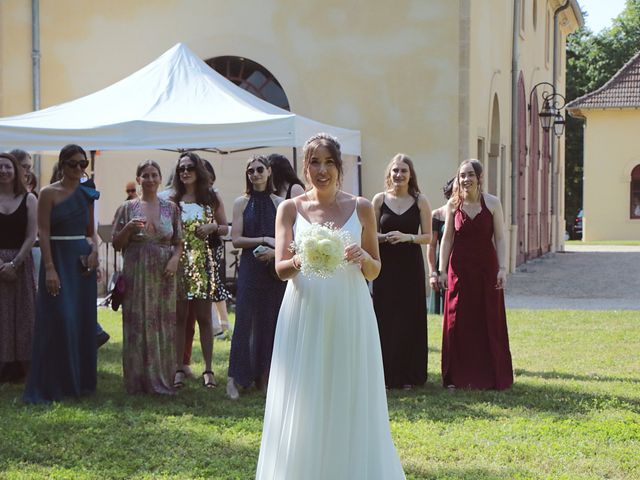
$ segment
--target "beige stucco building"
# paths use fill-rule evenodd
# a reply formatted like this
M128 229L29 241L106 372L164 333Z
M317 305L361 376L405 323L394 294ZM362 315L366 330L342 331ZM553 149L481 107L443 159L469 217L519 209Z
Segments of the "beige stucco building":
M583 230L583 241L610 240L640 240L640 143L637 136L640 131L640 51L602 87L575 100L567 106L572 116L584 119L585 123L584 137Z
M325 1L253 0L237 2L214 0L95 1L69 0L39 2L39 49L32 55L32 0L3 0L0 4L0 117L31 111L38 96L40 109L98 91L150 62L177 42L185 43L202 58L232 77L232 67L248 60L264 68L282 88L290 110L319 121L362 131L362 194L370 198L382 188L384 166L396 152L405 152L415 160L420 183L435 208L443 202L440 187L453 175L461 159L477 156L486 166L485 189L502 199L511 240L510 249L511 267L547 251L562 248L564 228L563 184L564 164L562 140L541 130L536 115L542 87L530 95L533 86L543 81L555 85L557 92L564 92L565 37L583 22L576 0L472 0ZM176 157L174 153L103 151L96 156L96 181L103 194L99 209L100 223L109 223L115 207L124 199L124 186L140 160L154 157L168 171ZM242 189L244 155L204 156L214 161L227 210ZM45 181L56 156L43 154L40 177ZM39 59L39 85L34 95L32 58Z

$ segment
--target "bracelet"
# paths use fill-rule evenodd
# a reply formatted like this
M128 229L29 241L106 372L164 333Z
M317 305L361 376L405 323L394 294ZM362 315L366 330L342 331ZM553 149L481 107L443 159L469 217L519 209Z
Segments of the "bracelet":
M410 235L411 241L411 243L415 243L416 236L412 234Z
M439 272L435 271L433 273L432 271L429 275L430 278L438 278L439 276Z
M12 260L9 262L8 263L14 270L18 268L17 267L14 261Z

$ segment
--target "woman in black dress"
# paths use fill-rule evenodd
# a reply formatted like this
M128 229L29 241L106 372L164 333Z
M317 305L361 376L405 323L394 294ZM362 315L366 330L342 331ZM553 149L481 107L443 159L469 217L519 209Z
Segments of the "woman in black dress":
M373 203L377 218L382 268L379 276L373 283L373 297L381 341L385 378L387 388L409 388L426 383L427 374L427 322L425 270L420 244L427 244L431 239L431 208L425 195L420 192L413 163L409 157L403 154L396 154L387 167L385 177L385 191L374 196Z

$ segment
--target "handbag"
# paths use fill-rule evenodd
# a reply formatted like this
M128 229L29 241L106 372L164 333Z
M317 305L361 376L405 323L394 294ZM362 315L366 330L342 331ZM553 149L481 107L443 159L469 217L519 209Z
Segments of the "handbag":
M112 275L110 283L110 293L109 295L111 307L113 311L118 311L119 308L124 298L126 289L125 279L123 273L116 270Z

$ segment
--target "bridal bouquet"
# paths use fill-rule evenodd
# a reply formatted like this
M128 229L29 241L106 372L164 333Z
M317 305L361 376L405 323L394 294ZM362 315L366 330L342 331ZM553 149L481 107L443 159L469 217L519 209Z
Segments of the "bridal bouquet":
M348 233L334 228L333 223L329 222L324 224L314 224L308 229L303 232L291 243L290 250L296 254L300 260L301 272L307 276L315 276L325 278L331 277L338 268L343 268L347 263L344 257L344 249L350 242L350 237Z

